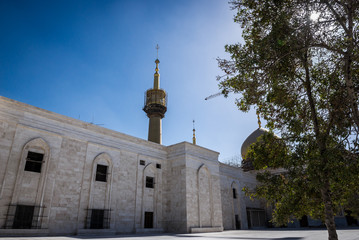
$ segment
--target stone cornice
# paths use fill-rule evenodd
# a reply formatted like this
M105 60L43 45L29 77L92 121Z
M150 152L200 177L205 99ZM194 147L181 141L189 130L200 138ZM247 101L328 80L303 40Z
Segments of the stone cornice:
M0 117L2 114L5 118L10 118L16 120L17 123L24 126L65 136L70 137L84 141L119 149L124 149L146 155L152 156L163 159L167 156L166 146L154 143L109 129L75 119L65 116L46 110L23 103L4 97L0 96Z

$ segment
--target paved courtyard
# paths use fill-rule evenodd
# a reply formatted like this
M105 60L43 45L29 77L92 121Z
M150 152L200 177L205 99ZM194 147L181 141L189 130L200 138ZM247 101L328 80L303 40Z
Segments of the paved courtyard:
M181 240L222 240L323 240L328 239L326 230L319 230L251 230L229 231L210 233L186 234L172 234L130 235L100 236L69 236L47 237L0 237L1 240L73 240L85 240L89 239L94 240L168 240L176 239ZM348 229L344 230L338 230L339 240L359 240L359 229Z

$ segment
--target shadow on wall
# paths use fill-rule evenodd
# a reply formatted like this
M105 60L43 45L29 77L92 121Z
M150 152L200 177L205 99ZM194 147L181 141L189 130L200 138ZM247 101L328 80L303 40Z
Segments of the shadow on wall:
M177 238L205 238L206 237L188 234L161 234L159 235L154 233L152 234L143 234L137 235L131 234L117 235L115 238L120 240L121 238L130 237L134 239L142 239L146 237L153 237L157 235L160 236L171 236ZM246 237L227 237L213 236L210 238L217 239L234 239L242 240L272 240L302 240L305 238L299 237L292 237L276 238ZM104 239L109 238L113 239L114 238L113 234L112 236L75 236L70 238L83 239Z

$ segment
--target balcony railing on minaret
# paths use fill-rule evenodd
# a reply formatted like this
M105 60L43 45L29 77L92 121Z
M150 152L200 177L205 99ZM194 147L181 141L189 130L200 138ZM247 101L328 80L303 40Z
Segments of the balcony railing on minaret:
M164 118L164 115L167 110L167 95L164 89L148 89L145 93L144 107L143 109L147 114L148 117L151 117L153 115L157 115L161 117L162 118Z

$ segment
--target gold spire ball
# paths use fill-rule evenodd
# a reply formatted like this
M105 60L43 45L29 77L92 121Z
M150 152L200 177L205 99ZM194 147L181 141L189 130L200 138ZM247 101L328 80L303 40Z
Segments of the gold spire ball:
M162 89L160 89L160 83L159 64L160 62L158 58L158 53L159 45L156 46L157 52L157 59L155 60L156 66L154 76L154 84L152 89L148 89L145 94L145 105L143 109L146 113L149 119L148 141L151 141L162 145L162 117L163 119L167 110L167 97L166 92Z

